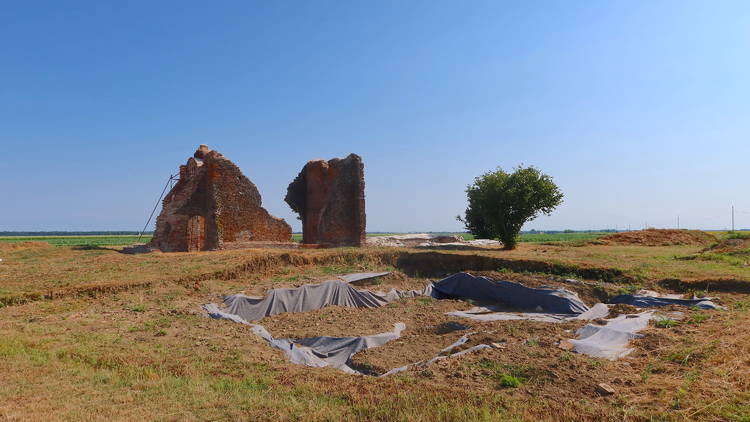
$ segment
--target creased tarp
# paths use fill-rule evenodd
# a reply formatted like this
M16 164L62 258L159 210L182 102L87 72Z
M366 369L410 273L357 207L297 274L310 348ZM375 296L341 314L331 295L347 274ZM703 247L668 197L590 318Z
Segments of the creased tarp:
M394 330L390 332L367 336L351 337L335 337L325 336L306 338L298 340L286 339L275 339L262 325L252 324L238 316L221 310L215 304L208 304L203 306L212 318L227 319L250 326L252 332L267 341L271 346L284 352L292 363L315 367L333 367L348 373L361 374L348 365L351 356L358 352L366 349L380 346L392 340L399 338L401 333L405 328L405 324L401 323L394 324Z
M339 276L340 279L348 283L355 283L359 281L381 277L390 274L390 272L380 272L378 273L356 273L343 275Z
M496 281L486 277L478 277L465 273L459 273L429 285L422 290L401 291L393 289L388 292L372 292L368 290L358 290L348 283L337 280L327 281L320 284L302 286L298 288L282 288L269 290L264 297L252 297L239 294L226 297L224 302L226 307L225 312L238 316L247 321L256 321L268 316L289 312L306 312L333 305L360 308L377 308L404 297L431 296L439 299L450 298L466 298L488 303L501 303L512 308L533 310L548 314L563 314L569 315L584 313L590 309L578 298L576 293L563 289L541 288L530 288L517 283L506 281ZM348 279L358 279L356 275L347 275ZM547 319L556 319L551 316Z
M429 287L421 291L399 291L394 289L384 293L377 293L366 290L359 290L353 287L348 283L337 280L333 280L314 285L305 285L298 288L282 288L268 290L264 297L252 297L239 294L226 297L224 301L226 307L224 311L229 314L236 315L247 321L256 321L265 317L287 312L305 312L315 310L334 305L339 306L361 308L373 308L380 307L404 297L413 297L427 294L431 291Z
M460 311L448 312L447 315L462 317L475 320L484 321L515 320L526 320L556 323L558 322L580 320L587 321L606 317L609 313L609 308L606 304L598 303L584 313L578 314L556 314L540 312L517 312L495 311L496 308L491 306L483 307L476 307L466 311Z
M614 360L629 354L634 349L626 347L630 340L641 336L637 332L646 328L649 322L654 316L654 311L648 311L633 315L621 315L608 321L604 326L588 324L576 331L578 338L567 340L574 345L574 352Z
M379 307L404 297L431 296L438 299L451 298L471 299L489 304L485 307L448 314L479 320L502 320L525 319L549 322L599 319L608 316L608 305L599 303L589 309L575 293L565 289L543 288L530 288L517 283L458 273L427 286L422 290L403 291L393 290L383 293L356 289L344 281L335 280L293 289L271 289L264 298L236 295L225 298L225 310L213 304L203 306L213 318L223 318L250 325L254 333L286 353L291 362L311 366L333 366L351 373L359 373L346 364L353 354L370 347L376 347L399 337L404 325L400 323L395 325L394 331L373 336L351 337L317 337L299 340L275 339L260 325L248 323L270 315L286 312L305 312L332 305L367 308ZM632 350L627 348L629 340L638 336L637 332L647 326L649 319L654 317L652 311L635 315L621 316L610 320L603 326L589 324L577 331L579 338L571 341L576 352L612 359L624 356ZM706 300L692 300L636 295L637 300L652 299L687 306L705 304ZM386 273L369 273L344 276L344 280L359 280ZM453 344L427 363L444 358L444 353L457 346ZM479 345L455 355L490 346ZM395 373L412 366L408 365L388 372ZM631 303L614 299L611 303ZM533 310L533 312L520 312L516 310ZM664 306L660 305L637 305L635 306ZM640 303L656 303L648 301Z
M647 295L642 294L640 295L623 294L614 297L608 302L614 304L627 304L639 307L659 307L671 305L678 305L691 307L694 306L703 309L724 309L723 307L712 302L710 298L701 298L685 299L675 298L674 295L663 296Z
M458 273L432 284L432 296L439 299L448 298L464 298L489 303L502 303L511 307L526 310L535 310L541 312L555 314L580 314L590 310L580 299L576 293L565 289L543 288L530 288L518 283L507 281L497 281L487 277L475 276L465 273Z

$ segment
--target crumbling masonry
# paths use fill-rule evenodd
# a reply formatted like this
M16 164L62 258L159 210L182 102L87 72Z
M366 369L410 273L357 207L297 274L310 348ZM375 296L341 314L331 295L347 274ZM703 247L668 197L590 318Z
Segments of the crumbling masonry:
M361 157L355 154L351 154L344 159L335 158L329 161L319 160L309 161L288 188L285 200L295 212L299 214L303 227L303 243L308 245L333 246L363 246L365 242L365 216L364 169Z
M184 165L180 166L179 180L163 201L163 208L156 221L156 230L149 246L165 252L211 250L227 248L240 243L258 241L291 242L291 227L282 219L271 216L261 205L261 198L257 188L240 170L235 164L216 151L210 151L206 145L201 145L192 158Z

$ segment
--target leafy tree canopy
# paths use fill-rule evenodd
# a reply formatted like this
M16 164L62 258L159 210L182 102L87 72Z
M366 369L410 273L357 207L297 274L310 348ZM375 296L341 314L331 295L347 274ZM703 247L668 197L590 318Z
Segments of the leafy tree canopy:
M500 168L477 177L471 185L467 186L468 207L463 218L459 216L458 220L463 222L468 230L478 238L499 238L507 249L513 249L517 243L517 238L524 223L533 220L541 214L549 215L562 201L564 196L550 176L543 174L538 168L518 166L512 173L507 173Z

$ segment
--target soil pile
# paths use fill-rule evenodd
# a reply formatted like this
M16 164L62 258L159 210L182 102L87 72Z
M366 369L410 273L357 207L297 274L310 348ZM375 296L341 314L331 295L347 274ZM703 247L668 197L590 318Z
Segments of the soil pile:
M685 245L707 245L717 241L716 237L708 233L698 230L674 229L659 229L649 228L649 229L616 233L604 237L598 240L612 244L654 246Z
M723 240L713 246L706 248L703 252L723 253L732 255L739 254L745 254L750 253L750 238L734 238Z

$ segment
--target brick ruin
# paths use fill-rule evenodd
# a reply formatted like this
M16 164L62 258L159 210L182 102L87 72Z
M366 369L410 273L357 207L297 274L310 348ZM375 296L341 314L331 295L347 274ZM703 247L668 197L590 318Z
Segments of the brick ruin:
M165 252L211 250L228 248L243 242L269 241L276 242L291 242L291 227L282 219L271 216L261 205L261 197L257 188L248 178L244 176L238 167L219 152L210 150L206 145L202 145L184 165L180 166L179 180L163 200L163 208L156 221L156 230L149 246Z
M343 159L335 158L329 161L321 160L309 161L288 188L285 200L294 211L299 214L303 227L303 243L309 245L332 246L365 246L365 222L364 169L362 158L354 153Z

